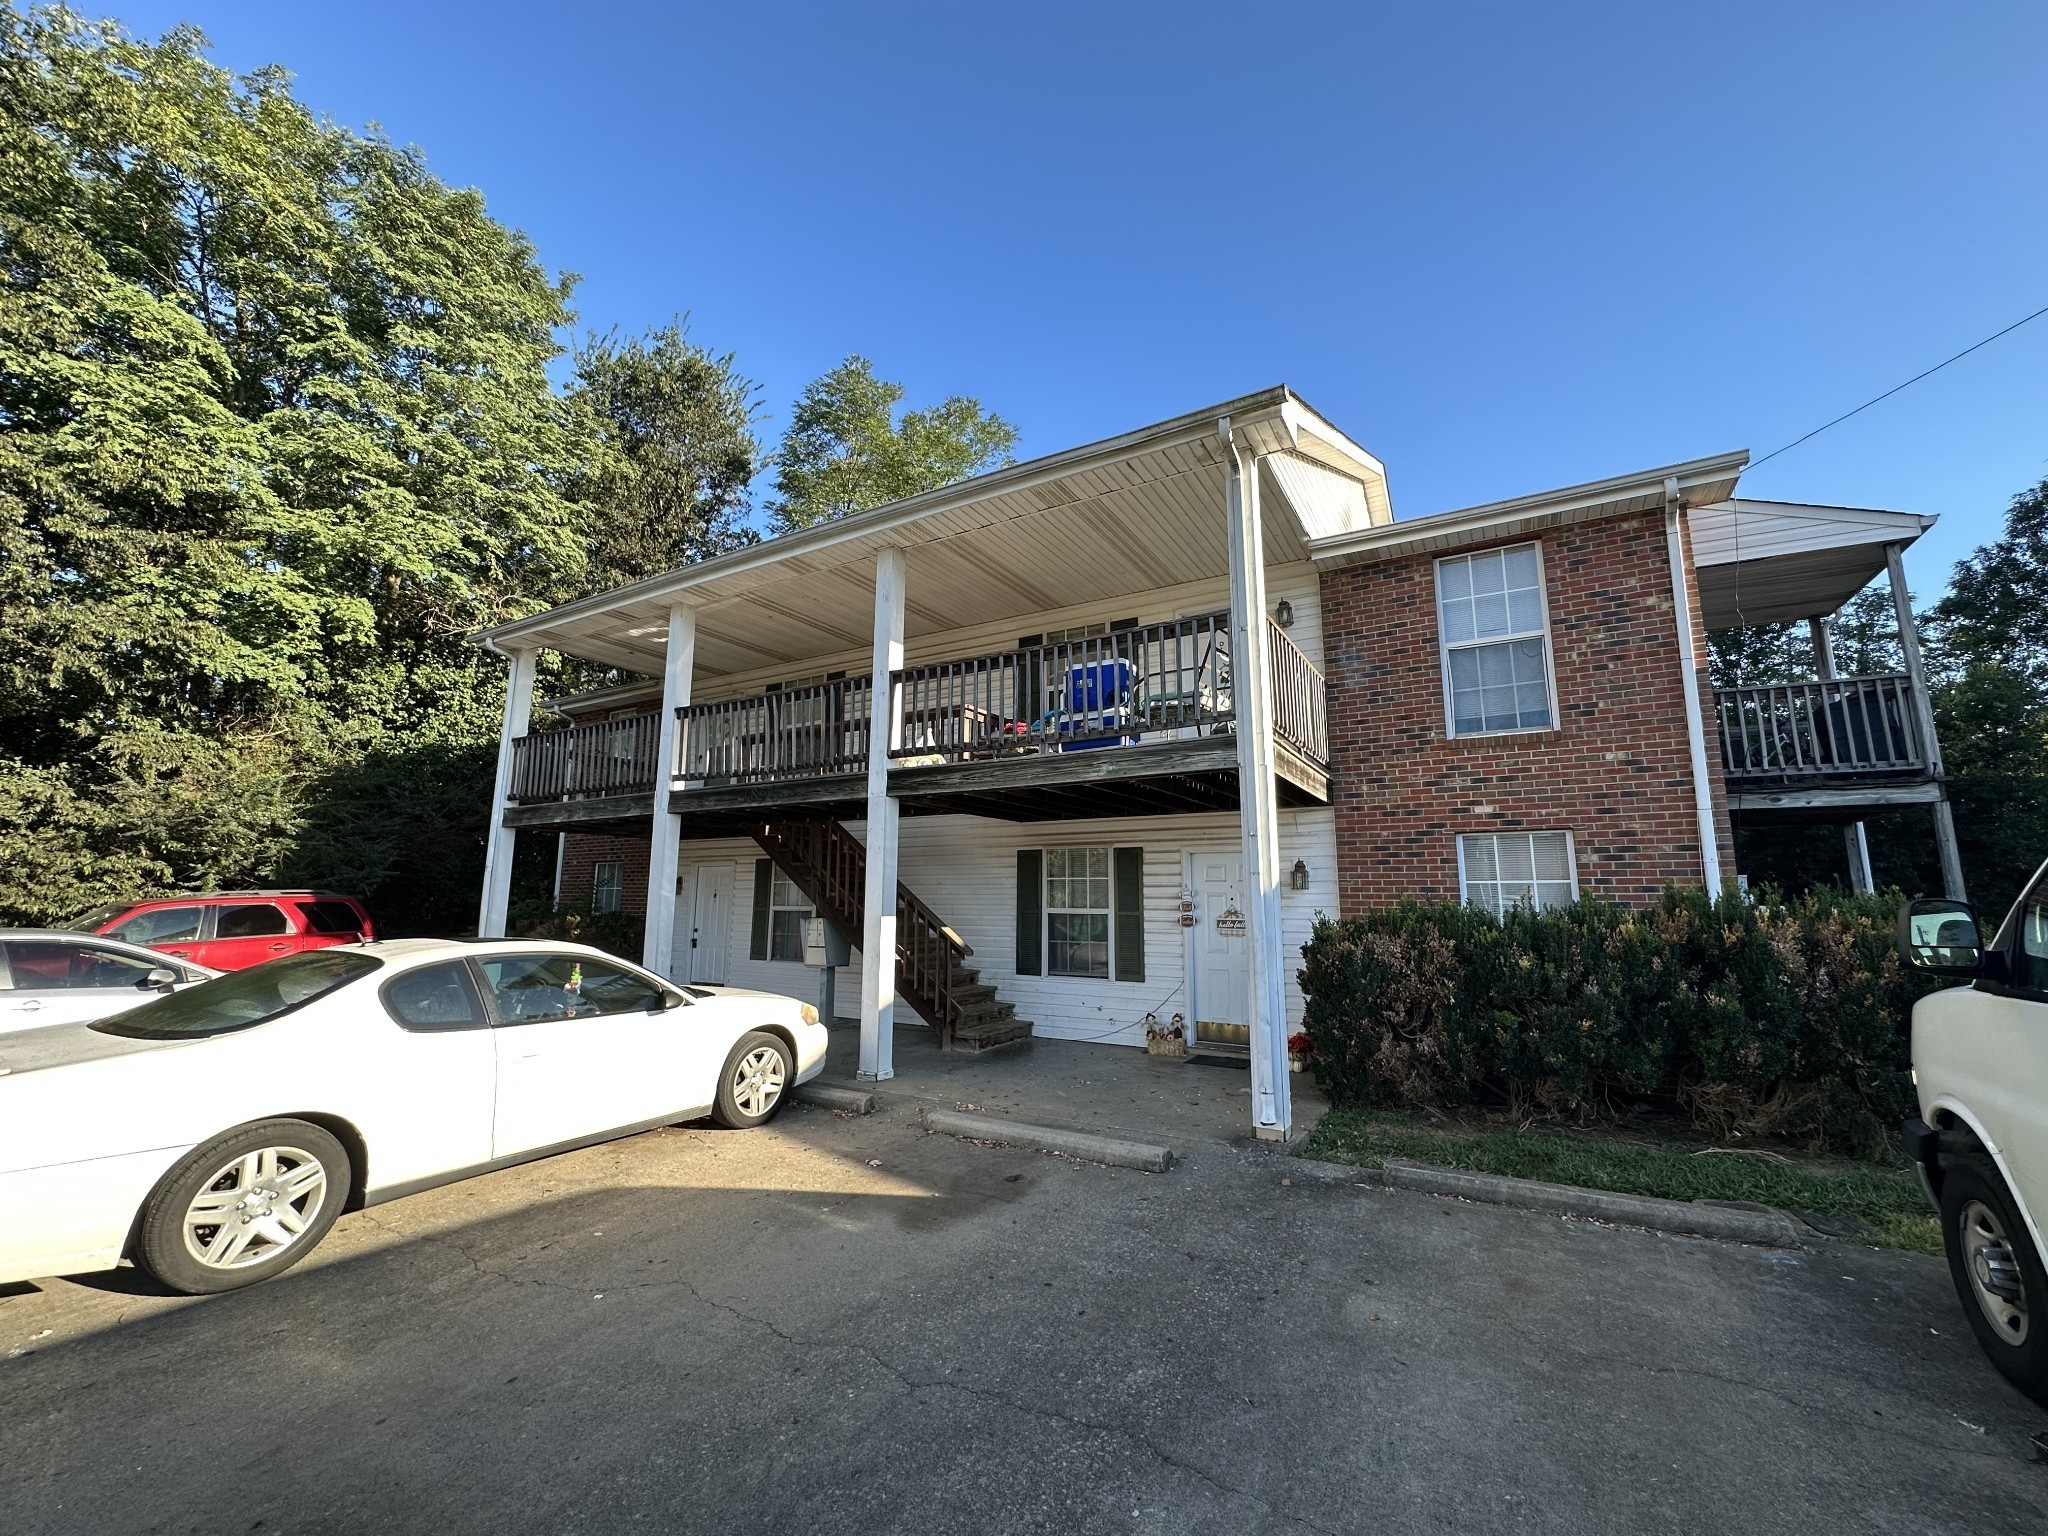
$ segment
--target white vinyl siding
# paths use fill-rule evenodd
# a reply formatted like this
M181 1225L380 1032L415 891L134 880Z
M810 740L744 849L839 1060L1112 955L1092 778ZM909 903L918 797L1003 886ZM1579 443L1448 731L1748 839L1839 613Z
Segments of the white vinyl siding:
M1048 975L1107 978L1110 972L1111 877L1109 847L1049 848L1044 853L1044 912L1046 939L1046 970Z
M1574 852L1569 831L1464 834L1458 840L1461 893L1464 901L1501 917L1516 905L1545 909L1568 905L1577 895Z
M623 888L623 867L620 862L602 861L594 864L593 871L591 909L594 914L617 913L621 907Z
M770 891L770 922L768 956L769 960L802 962L805 958L805 924L815 913L815 909L780 869L774 869Z
M1554 723L1548 629L1540 546L1531 543L1474 555L1445 558L1436 563L1438 614L1449 735L1463 736L1549 728Z

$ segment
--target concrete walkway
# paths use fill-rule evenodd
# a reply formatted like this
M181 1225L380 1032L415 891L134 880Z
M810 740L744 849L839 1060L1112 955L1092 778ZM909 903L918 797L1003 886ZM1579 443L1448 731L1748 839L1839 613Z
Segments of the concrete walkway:
M977 1054L939 1051L933 1030L899 1023L894 1040L895 1077L873 1087L890 1101L983 1113L1039 1125L1164 1144L1172 1148L1239 1144L1252 1140L1250 1072L1247 1065L1158 1057L1128 1046L1039 1039L1019 1047ZM843 1019L834 1024L824 1082L851 1087L857 1085L859 1026ZM1292 1076L1295 1131L1306 1132L1329 1106L1306 1073Z

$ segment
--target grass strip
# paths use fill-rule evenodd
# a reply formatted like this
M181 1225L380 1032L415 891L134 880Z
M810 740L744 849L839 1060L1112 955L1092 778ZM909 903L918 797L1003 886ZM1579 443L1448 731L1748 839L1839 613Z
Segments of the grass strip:
M1389 1158L1409 1159L1456 1169L1674 1200L1711 1199L1760 1203L1854 1226L1856 1240L1928 1254L1941 1252L1940 1227L1911 1168L1856 1161L1840 1171L1821 1171L1751 1150L1631 1139L1602 1134L1555 1130L1440 1129L1398 1112L1337 1110L1325 1114L1302 1152L1306 1157L1376 1168Z

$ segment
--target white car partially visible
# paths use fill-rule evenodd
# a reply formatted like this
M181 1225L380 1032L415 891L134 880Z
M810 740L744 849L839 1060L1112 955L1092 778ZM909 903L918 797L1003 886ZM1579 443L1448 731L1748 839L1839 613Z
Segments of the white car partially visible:
M0 930L0 1033L106 1018L214 978L220 972L131 943L72 930Z
M552 1153L707 1114L736 1129L761 1124L824 1065L827 1033L808 1003L739 989L680 987L595 949L553 942L402 940L308 951L231 973L111 1018L0 1035L0 1282L113 1268L126 1256L170 1289L189 1294L227 1290L271 1277L297 1262L346 1211Z

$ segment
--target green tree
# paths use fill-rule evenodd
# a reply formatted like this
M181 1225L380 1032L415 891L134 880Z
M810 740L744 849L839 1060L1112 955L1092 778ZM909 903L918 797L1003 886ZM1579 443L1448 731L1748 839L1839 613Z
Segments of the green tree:
M953 396L927 411L897 412L905 393L903 385L877 378L867 358L852 356L808 386L796 405L778 455L772 516L778 534L931 490L1013 462L1017 429L970 397Z
M22 12L0 0L0 916L44 920L100 897L267 877L294 858L313 789L392 747L456 751L494 736L500 675L463 641L465 631L580 591L585 575L581 512L567 494L588 458L586 418L558 399L546 376L568 313L568 281L547 275L523 237L490 219L480 195L439 183L416 152L321 121L295 100L280 69L236 78L205 60L201 35L181 27L152 44L57 9ZM445 880L473 885L481 824ZM400 796L385 811L395 834L415 808Z
M756 435L757 387L738 372L732 353L715 354L688 339L686 317L635 339L621 341L615 333L590 339L578 349L570 402L589 419L594 441L590 462L574 493L587 515L588 581L593 590L620 585L759 540L744 522L749 484L762 465L762 448Z

